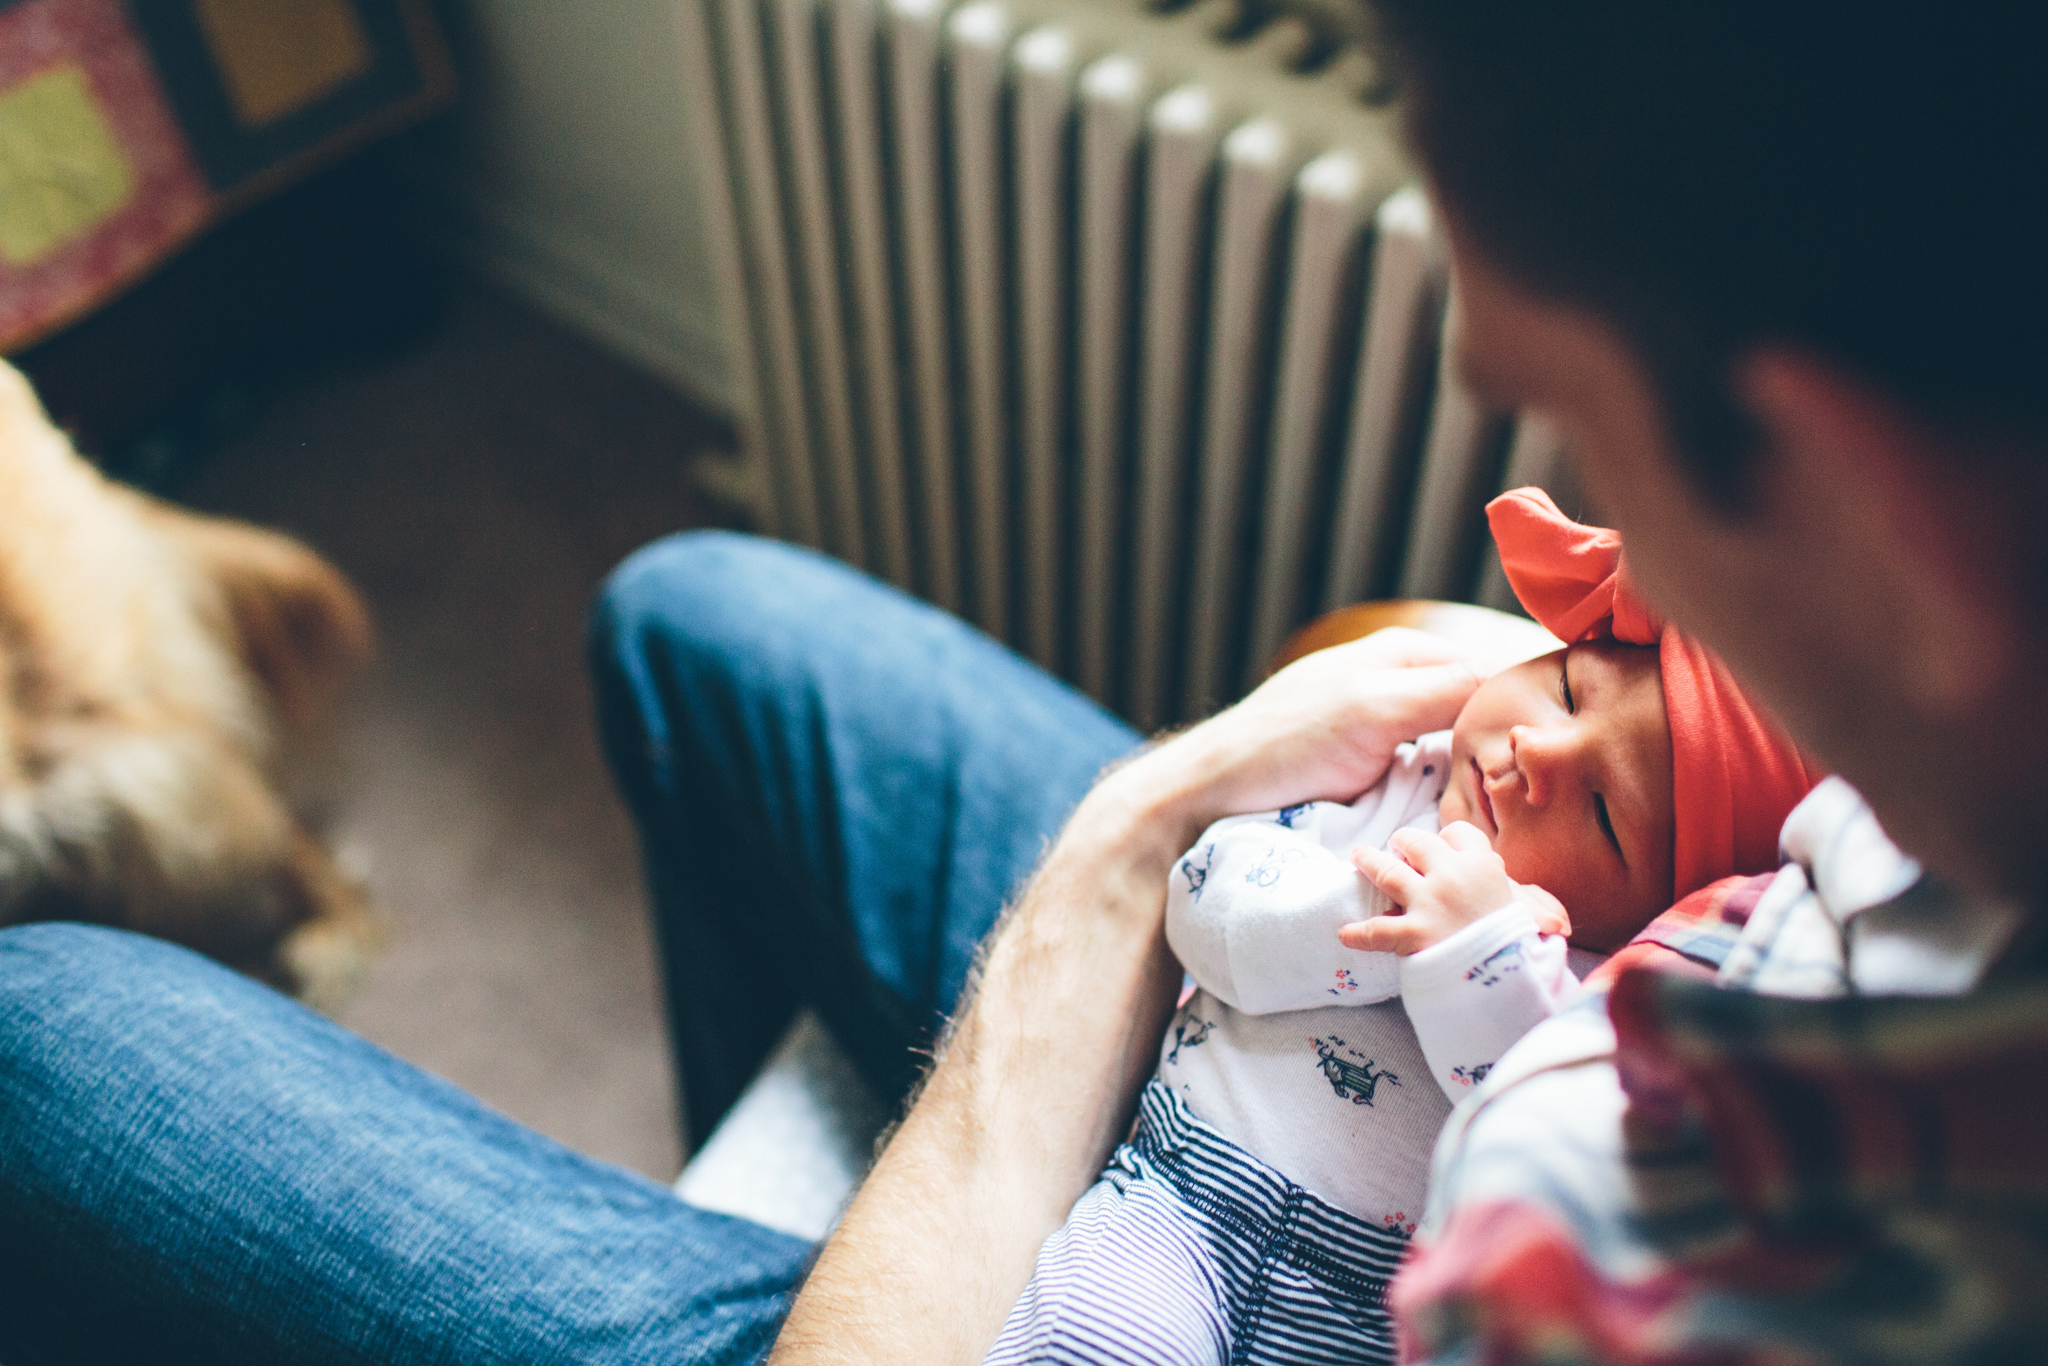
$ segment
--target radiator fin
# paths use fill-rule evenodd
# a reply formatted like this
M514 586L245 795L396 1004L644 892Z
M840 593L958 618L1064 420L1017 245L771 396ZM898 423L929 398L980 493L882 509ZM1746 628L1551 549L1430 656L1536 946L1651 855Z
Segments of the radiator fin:
M849 309L856 340L857 365L851 371L852 400L859 417L859 444L866 487L864 498L870 567L887 579L904 585L914 582L907 473L894 288L891 280L889 219L883 185L883 124L878 87L880 33L874 0L841 0L830 7L833 151L840 180L840 226L850 282Z

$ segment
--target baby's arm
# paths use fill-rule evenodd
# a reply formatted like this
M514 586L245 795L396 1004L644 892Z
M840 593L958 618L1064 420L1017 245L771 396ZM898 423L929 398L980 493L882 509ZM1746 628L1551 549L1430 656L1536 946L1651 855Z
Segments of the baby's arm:
M1505 1052L1529 1030L1553 1014L1578 990L1579 982L1567 964L1567 943L1561 935L1541 933L1528 906L1518 903L1488 915L1429 948L1399 959L1403 1002L1433 1075L1454 1103L1472 1090Z
M1401 996L1433 1074L1454 1102L1478 1084L1501 1055L1529 1029L1555 1012L1579 985L1567 962L1568 920L1557 901L1539 889L1514 883L1480 831L1459 821L1438 836L1403 831L1390 855L1363 848L1353 854L1359 869L1404 910L1339 932L1347 945L1384 947L1400 953Z

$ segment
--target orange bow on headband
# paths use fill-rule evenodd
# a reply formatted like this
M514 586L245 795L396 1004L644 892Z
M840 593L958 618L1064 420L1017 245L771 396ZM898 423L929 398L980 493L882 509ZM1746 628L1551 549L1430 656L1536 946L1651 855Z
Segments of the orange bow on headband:
M1772 871L1779 865L1778 837L1787 814L1823 775L1746 695L1716 655L1665 621L1642 600L1628 580L1618 531L1583 525L1564 516L1543 489L1525 488L1505 493L1488 505L1487 514L1509 582L1523 605L1539 623L1567 644L1606 639L1658 648L1672 742L1675 826L1673 901L1724 876Z

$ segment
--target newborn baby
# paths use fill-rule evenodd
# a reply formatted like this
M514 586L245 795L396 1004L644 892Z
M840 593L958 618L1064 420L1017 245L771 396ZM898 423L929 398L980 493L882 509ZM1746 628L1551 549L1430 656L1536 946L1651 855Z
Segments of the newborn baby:
M1818 775L1750 705L1715 658L1647 612L1622 580L1618 536L1566 520L1539 490L1517 490L1488 507L1510 580L1526 607L1570 647L1497 674L1473 695L1451 729L1402 746L1382 782L1349 804L1322 802L1218 821L1177 863L1168 880L1167 938L1197 987L1172 1020L1132 1138L1041 1251L1036 1273L991 1352L990 1361L1393 1361L1395 1344L1382 1299L1425 1198L1429 1152L1452 1104L1479 1084L1509 1045L1566 1001L1586 969L1629 940L1678 897L1722 876L1776 866L1776 828Z

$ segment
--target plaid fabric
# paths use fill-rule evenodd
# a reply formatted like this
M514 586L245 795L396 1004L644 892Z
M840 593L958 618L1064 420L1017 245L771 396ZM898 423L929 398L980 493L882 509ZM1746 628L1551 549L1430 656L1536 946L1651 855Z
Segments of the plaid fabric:
M1662 915L1587 977L1588 995L1504 1056L1476 1099L1455 1113L1439 1146L1431 1212L1391 1293L1405 1360L1440 1358L1474 1363L1604 1361L1652 1364L1705 1361L1681 1346L1693 1317L1686 1279L1631 1238L1618 1137L1603 1120L1621 1109L1612 1069L1613 1037L1602 994L1624 975L1650 973L1699 983L1726 961L1771 877L1724 879L1696 892ZM1542 1169L1525 1160L1532 1151L1551 1159Z
M1834 1325L1842 1337L1880 1336L1851 1360L2048 1360L2048 988L2034 983L1999 986L1957 999L1863 998L1797 1000L1726 990L1637 971L1619 980L1610 1001L1621 1081L1631 1100L1624 1131L1634 1185L1653 1234L1677 1264L1727 1291L1768 1296L1784 1313Z
M1540 1028L1500 1065L1510 1074L1454 1117L1440 1150L1431 1212L1392 1294L1406 1358L1480 1363L1607 1361L1649 1366L1709 1363L2048 1362L2048 987L2028 981L1952 997L1836 995L1797 1000L1700 980L1716 954L1735 971L1774 962L1781 982L1839 981L1854 993L1855 918L1885 909L1828 906L1829 877L1794 863L1778 876L1717 883L1647 930L1588 983L1610 990ZM1968 920L1969 906L1927 881L1909 891L1920 924ZM1868 846L1869 814L1837 802L1841 827Z
M1726 877L1694 892L1655 919L1625 946L1589 974L1584 985L1595 990L1608 990L1623 974L1643 968L1689 976L1710 975L1727 961L1738 943L1738 937L1774 876Z

